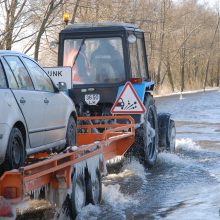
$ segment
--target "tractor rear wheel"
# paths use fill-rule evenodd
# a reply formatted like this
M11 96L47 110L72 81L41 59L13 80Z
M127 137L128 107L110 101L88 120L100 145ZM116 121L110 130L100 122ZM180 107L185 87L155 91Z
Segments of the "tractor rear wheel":
M150 94L146 96L144 104L145 104L146 111L144 115L144 120L142 124L136 131L135 143L132 151L134 156L138 157L140 161L144 163L147 167L152 167L156 162L158 150L158 125L156 108L155 106L153 97Z

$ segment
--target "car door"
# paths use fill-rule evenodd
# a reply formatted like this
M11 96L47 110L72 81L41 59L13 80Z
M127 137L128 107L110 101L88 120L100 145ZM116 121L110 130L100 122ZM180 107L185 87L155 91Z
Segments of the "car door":
M30 145L32 148L41 146L44 142L45 133L44 132L45 128L44 117L46 108L44 102L43 95L34 89L34 86L31 78L27 70L18 56L12 55L4 56L3 64L7 74L7 78L14 78L18 87L11 86L12 91L14 95L24 117L27 125L30 142Z
M66 116L68 111L67 110L67 103L65 98L64 100L64 97L62 93L57 93L51 94L53 93L48 93L47 96L48 101L46 113L47 117L46 119L47 123L47 131L45 139L49 142L52 140L56 140L56 141L65 139L66 137L66 122L67 116Z
M40 91L44 98L44 102L46 109L46 111L44 121L46 125L45 130L45 135L44 144L47 144L62 140L64 140L66 135L66 123L67 105L66 100L62 94L58 92L55 92L54 86L51 80L46 73L37 63L30 59L26 57L23 57L24 62L29 70L34 80L34 83L36 83L36 88Z

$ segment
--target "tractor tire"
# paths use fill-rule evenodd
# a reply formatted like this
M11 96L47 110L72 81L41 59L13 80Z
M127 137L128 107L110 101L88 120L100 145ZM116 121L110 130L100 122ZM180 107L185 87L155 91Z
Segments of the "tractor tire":
M144 121L142 125L136 130L136 134L134 148L133 152L135 152L134 155L139 158L140 162L144 163L148 168L150 168L154 166L156 162L158 150L158 124L156 108L154 102L154 100L152 96L148 94L145 99L145 100L144 104L146 109L146 113L144 115Z
M168 125L168 130L167 135L168 133L166 140L166 150L169 152L174 153L175 151L175 145L176 133L175 122L171 119L170 118L169 127Z
M94 205L96 205L100 203L101 202L102 194L102 186L101 175L99 170L97 170L96 173L95 179L93 180L91 179L91 175L87 174L89 173L87 172L86 184L87 196L87 202L88 204L91 203Z
M66 135L66 147L71 146L75 146L76 144L76 133L77 131L75 119L74 120L73 116L70 116L68 123Z
M74 174L72 180L72 191L70 200L71 214L72 219L75 219L78 214L86 204L86 187L85 180L83 175L80 175L76 176L76 174Z
M25 146L22 134L20 130L18 128L14 127L15 128L12 128L9 138L8 144L5 157L5 160L1 166L1 172L8 171L8 170L17 169L22 166L24 165L25 157Z

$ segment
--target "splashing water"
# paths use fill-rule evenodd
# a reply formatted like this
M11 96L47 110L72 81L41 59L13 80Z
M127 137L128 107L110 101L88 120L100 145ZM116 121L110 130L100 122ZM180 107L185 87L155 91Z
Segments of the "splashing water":
M114 184L116 185L109 185L107 186L103 185L103 200L104 202L109 204L113 207L117 209L124 209L133 203L133 204L137 202L138 201L133 200L132 197L131 197L120 192L120 185L118 184Z
M195 143L192 139L188 138L184 139L186 138L181 138L183 139L177 139L176 142L176 149L191 150L201 150L200 146Z
M81 212L80 212L76 218L76 220L85 220L87 219L92 220L96 220L98 215L101 213L101 210L99 206L95 206L91 204L88 205L82 208Z
M110 174L105 177L105 179L109 179L112 180L122 178L127 178L136 176L140 178L144 181L146 181L146 174L145 169L143 165L139 163L138 159L134 158L129 159L125 159L124 162L123 166L120 173L114 174Z
M105 183L111 183L107 186L103 184L103 201L108 204L115 208L120 209L124 209L129 206L137 204L137 200L133 197L135 197L134 193L133 195L127 195L121 192L121 188L120 184L112 184L112 183L121 179L121 180L126 181L126 179L129 183L129 180L135 178L135 177L139 179L140 180L137 181L146 183L147 182L145 168L141 165L137 159L133 158L129 161L127 160L123 166L121 172L117 174L109 174L109 175L105 177Z

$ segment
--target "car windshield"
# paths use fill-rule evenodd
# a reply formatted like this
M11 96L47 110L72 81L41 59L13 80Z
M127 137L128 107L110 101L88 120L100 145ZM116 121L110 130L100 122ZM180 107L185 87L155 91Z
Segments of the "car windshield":
M64 42L64 47L63 66L72 66L72 84L92 84L113 83L117 83L125 81L125 73L123 52L122 43L122 39L119 37L113 37L111 38L96 38L74 39L66 39Z

